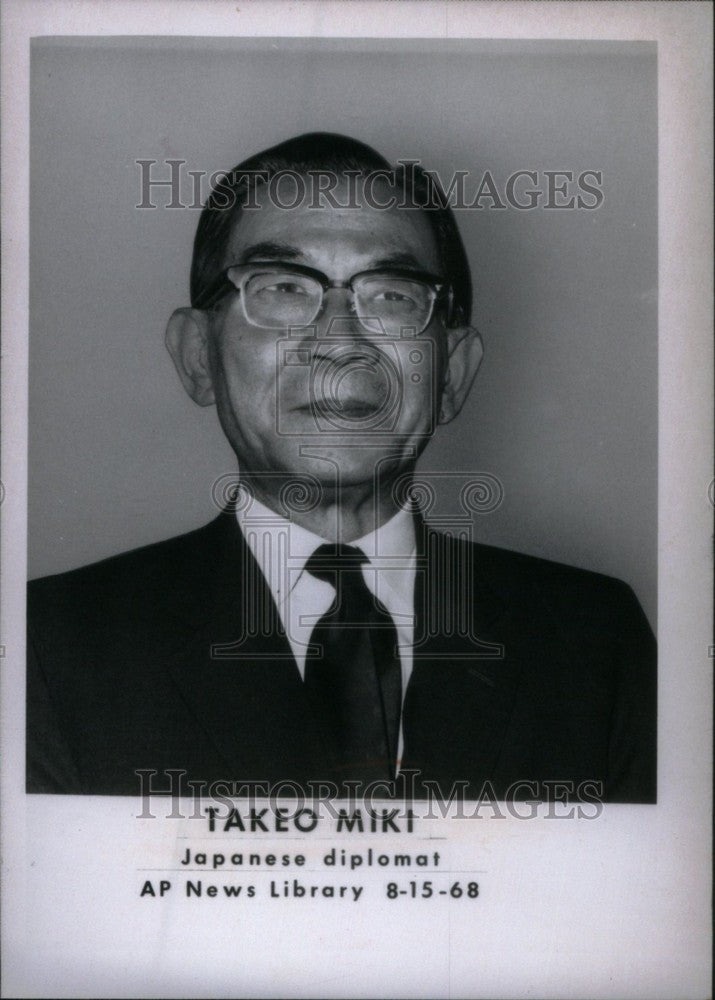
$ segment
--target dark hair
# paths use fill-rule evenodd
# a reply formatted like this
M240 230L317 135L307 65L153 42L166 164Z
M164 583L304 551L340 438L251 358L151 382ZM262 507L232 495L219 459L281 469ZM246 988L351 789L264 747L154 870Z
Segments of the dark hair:
M420 165L413 162L393 168L381 155L365 144L349 137L331 133L315 132L292 138L245 160L219 179L202 210L195 236L191 272L191 300L194 305L216 280L222 269L225 251L236 220L240 217L252 183L266 182L283 171L305 175L325 171L363 175L378 171L406 196L408 208L424 211L434 234L442 275L451 285L450 323L455 326L468 323L471 315L472 292L469 266L463 243L452 211L439 185Z

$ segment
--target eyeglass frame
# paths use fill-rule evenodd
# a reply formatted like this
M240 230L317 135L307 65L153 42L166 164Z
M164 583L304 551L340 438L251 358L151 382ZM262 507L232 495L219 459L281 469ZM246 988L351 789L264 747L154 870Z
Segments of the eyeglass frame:
M419 336L432 322L437 302L447 299L446 323L449 327L453 301L453 291L451 285L442 278L427 271L395 268L376 268L358 272L344 281L334 281L322 272L309 266L290 262L272 261L231 265L223 270L215 281L194 301L194 308L206 311L211 309L228 294L236 291L240 296L245 285L256 271L266 273L293 273L315 279L322 288L321 300L316 314L306 325L313 323L322 315L325 307L325 293L331 289L349 289L351 293L350 311L367 331L374 334L375 330L365 326L354 305L355 292L353 286L358 279L373 276L394 277L418 282L428 287L432 294L429 313L421 328L414 331ZM230 277L230 272L244 271L238 286ZM244 305L244 316L250 325L260 328L270 329L250 320Z

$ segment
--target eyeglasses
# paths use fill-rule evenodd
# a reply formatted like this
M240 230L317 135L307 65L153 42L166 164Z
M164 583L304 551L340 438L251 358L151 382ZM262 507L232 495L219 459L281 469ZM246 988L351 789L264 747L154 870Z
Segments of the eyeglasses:
M325 274L308 266L279 263L230 266L194 303L195 309L211 309L227 294L235 291L240 294L246 319L250 324L265 328L303 327L314 323L323 311L326 291L335 288L349 289L349 309L366 331L400 337L405 329L421 335L431 321L437 301L448 295L448 287L442 279L422 271L372 270L361 272L342 282L331 281Z

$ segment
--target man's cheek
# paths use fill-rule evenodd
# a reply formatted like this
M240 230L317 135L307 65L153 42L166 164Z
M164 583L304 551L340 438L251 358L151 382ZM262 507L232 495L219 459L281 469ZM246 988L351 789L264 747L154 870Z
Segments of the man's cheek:
M248 390L257 393L275 381L276 364L274 351L267 346L249 342L231 344L223 354L223 367L227 380L233 385L240 385L244 391Z

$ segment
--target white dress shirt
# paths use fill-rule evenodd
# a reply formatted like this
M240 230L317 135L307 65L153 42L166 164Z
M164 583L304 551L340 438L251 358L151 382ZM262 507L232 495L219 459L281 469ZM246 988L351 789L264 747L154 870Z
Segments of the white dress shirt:
M314 626L330 607L335 597L335 587L305 571L306 562L317 547L330 541L288 520L247 495L239 486L244 496L239 496L236 511L238 522L250 550L268 583L300 673L304 677L306 653ZM403 700L411 672L414 629L414 590L416 574L416 550L413 514L403 508L381 527L348 544L362 550L369 560L361 567L366 585L391 614L396 627L401 667ZM397 759L402 757L403 737L401 722Z

